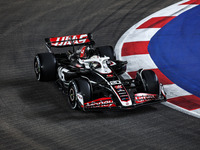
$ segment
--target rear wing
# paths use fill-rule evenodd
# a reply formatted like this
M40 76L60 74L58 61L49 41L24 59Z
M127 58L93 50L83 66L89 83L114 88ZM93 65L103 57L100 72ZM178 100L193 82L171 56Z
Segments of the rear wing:
M88 33L88 34L72 35L60 37L45 38L46 44L49 47L47 48L56 47L64 47L69 46L84 45L82 44L89 45L94 45L95 43L92 38L92 34Z

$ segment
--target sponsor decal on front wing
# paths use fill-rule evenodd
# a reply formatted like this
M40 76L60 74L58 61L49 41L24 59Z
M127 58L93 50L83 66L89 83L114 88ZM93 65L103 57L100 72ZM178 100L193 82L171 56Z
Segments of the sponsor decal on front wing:
M123 106L131 106L132 104L132 102L128 93L125 88L122 84L117 84L119 85L115 85L113 86L114 90L116 93L120 101Z
M158 96L157 94L151 94L141 93L137 93L139 94L135 94L135 103L138 104L150 101L155 100L159 97Z
M116 106L113 101L110 97L106 97L104 98L100 98L96 100L94 100L90 102L88 102L84 104L85 106L85 108L104 108L109 107L107 108L112 107L116 107Z

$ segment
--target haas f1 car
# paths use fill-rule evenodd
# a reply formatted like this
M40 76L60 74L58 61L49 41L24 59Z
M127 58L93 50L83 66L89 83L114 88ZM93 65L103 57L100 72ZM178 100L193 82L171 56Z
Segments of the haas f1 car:
M152 70L145 70L141 69L137 71L135 79L124 79L122 75L126 70L127 62L125 61L116 60L115 54L113 48L109 46L94 47L95 43L90 33L88 34L72 35L68 36L49 38L45 39L48 52L46 53L40 53L35 56L34 63L34 70L38 81L55 81L66 94L69 104L72 109L76 109L78 108L84 111L89 110L118 108L119 109L129 109L148 104L164 101L166 101L165 91L164 90L162 84L160 84L156 75ZM68 49L61 53L56 53L52 52L52 48L59 48Z

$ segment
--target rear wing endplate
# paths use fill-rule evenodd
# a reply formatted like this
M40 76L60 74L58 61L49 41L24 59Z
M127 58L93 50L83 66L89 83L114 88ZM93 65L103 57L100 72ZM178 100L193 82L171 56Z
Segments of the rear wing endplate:
M90 33L87 34L73 35L72 35L60 37L45 38L46 45L50 48L51 47L62 47L69 46L84 45L82 44L89 45L94 45L95 43L92 38L92 34Z

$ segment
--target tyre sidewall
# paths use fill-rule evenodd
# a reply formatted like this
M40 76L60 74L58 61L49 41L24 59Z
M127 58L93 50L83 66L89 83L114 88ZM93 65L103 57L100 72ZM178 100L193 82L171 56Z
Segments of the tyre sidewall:
M35 56L34 63L34 67L36 75L37 80L42 81L52 81L56 80L57 73L57 69L56 68L57 64L56 59L54 55L50 53L40 53ZM36 61L38 64L39 69L38 67L39 72L37 73L35 66Z
M41 65L40 60L38 55L36 55L34 61L34 69L36 76L37 80L40 81L41 79Z
M146 88L143 88L147 90L145 92L153 94L159 94L159 82L157 77L155 73L151 70L146 70L142 72L142 76L145 87Z
M73 81L70 81L68 89L68 102L72 110L73 108L73 110L77 109L77 105L78 105L77 99L78 87L76 82L74 81L76 80L71 80ZM72 89L74 92L74 96L73 94L74 97L73 101L75 102L72 102L72 95L69 94L72 94L71 91Z
M82 94L83 104L87 102L91 101L92 97L92 87L87 79L81 78L75 78L77 79L72 79L74 80L70 81L68 89L68 101L70 105L71 108L73 109L82 108L84 111L84 107L80 107L81 104L78 103L78 98L77 94L81 94L81 96ZM73 86L74 89L76 94L75 98L76 96L76 107L75 105L74 107L70 101L70 90Z

